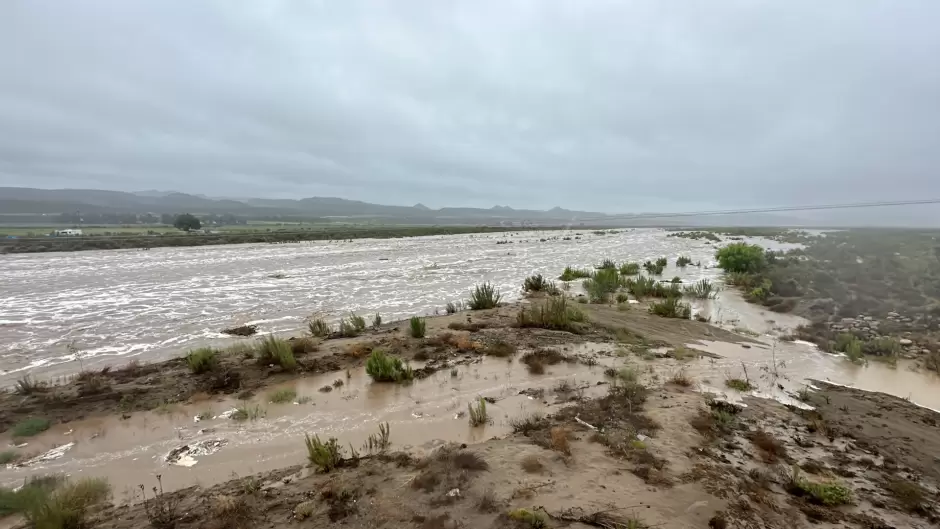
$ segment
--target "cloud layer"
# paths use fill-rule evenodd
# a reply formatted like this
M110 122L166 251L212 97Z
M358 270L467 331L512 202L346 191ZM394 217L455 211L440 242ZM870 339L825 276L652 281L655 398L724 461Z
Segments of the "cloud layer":
M940 67L939 3L934 0L887 1L622 0L332 1L219 0L99 1L8 0L0 3L0 186L87 187L127 190L168 189L219 196L335 196L395 204L545 207L557 206L603 211L679 210L940 197Z

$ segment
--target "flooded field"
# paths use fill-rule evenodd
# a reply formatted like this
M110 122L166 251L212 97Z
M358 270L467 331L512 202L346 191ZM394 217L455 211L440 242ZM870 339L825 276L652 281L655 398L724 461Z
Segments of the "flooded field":
M309 315L319 312L333 319L352 311L368 317L379 311L386 321L443 310L444 304L465 299L473 286L487 280L498 286L508 300L519 298L522 278L537 272L556 278L565 266L589 267L605 258L639 262L664 256L671 262L664 275L694 281L704 277L718 278L720 270L706 268L713 263L715 247L702 241L667 236L667 231L647 229L601 235L558 231L424 237L386 240L359 240L343 243L321 242L154 249L146 252L132 250L79 252L63 254L3 255L0 261L0 368L5 374L0 383L9 384L25 370L44 377L77 371L76 353L89 365L118 364L133 356L151 362L193 347L228 340L218 331L235 324L258 323L260 332L299 330ZM703 267L675 268L675 258L685 254Z

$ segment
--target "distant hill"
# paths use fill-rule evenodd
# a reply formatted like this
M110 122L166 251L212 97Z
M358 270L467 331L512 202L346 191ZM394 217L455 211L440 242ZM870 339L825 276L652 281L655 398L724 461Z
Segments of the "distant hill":
M773 213L725 214L692 217L646 214L634 216L628 214L616 215L568 210L557 206L547 211L518 209L498 204L490 208L447 207L432 209L420 203L410 206L391 206L333 197L313 197L297 199L229 198L214 198L171 191L146 190L134 193L89 189L45 189L0 187L0 222L18 222L12 216L27 215L37 219L62 213L161 213L229 214L248 219L328 219L355 222L382 222L404 224L479 225L539 225L638 226L693 227L697 226L880 227L901 227L905 226L940 227L940 206L918 206Z

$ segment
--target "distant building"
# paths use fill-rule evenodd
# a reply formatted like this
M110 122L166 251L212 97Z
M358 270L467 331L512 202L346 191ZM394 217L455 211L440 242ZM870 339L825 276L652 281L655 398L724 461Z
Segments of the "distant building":
M83 234L81 229L66 229L64 230L56 230L55 233L56 236L80 236Z

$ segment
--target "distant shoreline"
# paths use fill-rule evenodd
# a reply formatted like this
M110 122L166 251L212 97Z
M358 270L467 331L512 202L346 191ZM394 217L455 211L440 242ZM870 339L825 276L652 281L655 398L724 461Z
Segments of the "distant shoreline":
M440 235L451 235L481 233L502 233L526 231L544 231L570 229L561 226L531 227L455 226L421 227L407 227L389 226L372 228L338 228L333 230L281 231L261 231L207 234L105 236L39 237L8 239L0 239L0 253L6 254L83 251L87 250L144 249L164 247L181 247L260 243L285 243L328 240L333 241L368 238L382 239ZM577 227L586 230L590 228Z

